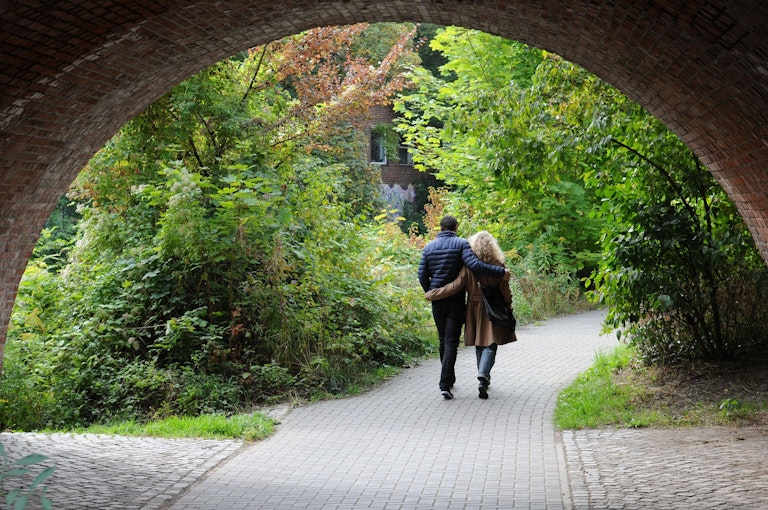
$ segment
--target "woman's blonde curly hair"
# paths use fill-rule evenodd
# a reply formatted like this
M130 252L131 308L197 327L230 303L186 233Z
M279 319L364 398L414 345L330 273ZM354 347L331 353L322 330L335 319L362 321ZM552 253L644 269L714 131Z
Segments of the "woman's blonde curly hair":
M503 265L505 258L504 254L499 245L497 240L487 231L480 231L468 238L470 246L479 259L487 263L497 265Z

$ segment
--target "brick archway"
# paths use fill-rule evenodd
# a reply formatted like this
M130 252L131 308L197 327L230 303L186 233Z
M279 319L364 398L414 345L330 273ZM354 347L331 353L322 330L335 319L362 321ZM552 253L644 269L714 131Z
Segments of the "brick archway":
M704 161L739 208L768 262L768 6L759 0L565 0L546 2L511 0L464 2L460 0L378 0L296 0L285 2L259 0L30 0L1 6L0 57L0 364L8 321L20 278L39 233L57 200L87 161L119 127L180 81L204 67L245 48L317 26L369 21L418 21L466 26L545 48L579 64L621 89L672 128Z

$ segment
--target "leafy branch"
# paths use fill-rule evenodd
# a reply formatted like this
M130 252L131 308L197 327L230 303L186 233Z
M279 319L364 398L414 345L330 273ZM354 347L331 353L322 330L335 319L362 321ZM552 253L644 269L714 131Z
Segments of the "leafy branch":
M7 481L14 480L32 475L32 466L45 461L47 457L37 454L32 454L14 461L10 460L1 441L0 443L0 495L4 496L7 508L17 510L21 510L25 508L31 497L39 498L43 510L48 510L52 508L52 502L46 495L47 488L41 484L53 474L55 467L51 466L44 469L38 473L28 487L19 487L12 489L6 487Z

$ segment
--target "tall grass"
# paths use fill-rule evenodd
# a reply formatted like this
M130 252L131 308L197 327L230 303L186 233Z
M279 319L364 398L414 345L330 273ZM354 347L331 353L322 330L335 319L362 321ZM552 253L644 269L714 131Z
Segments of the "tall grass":
M587 300L578 280L567 275L542 275L528 272L512 266L512 277L510 282L513 298L513 305L518 323L522 325L545 319L593 309L594 305Z

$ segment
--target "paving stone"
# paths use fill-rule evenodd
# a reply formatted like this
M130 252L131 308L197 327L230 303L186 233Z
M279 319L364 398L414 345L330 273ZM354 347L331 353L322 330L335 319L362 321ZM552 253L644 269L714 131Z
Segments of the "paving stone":
M3 433L0 437L12 459L35 452L47 455L57 468L47 484L55 508L76 510L143 509L161 510L222 509L415 509L667 510L768 509L768 444L765 430L721 428L554 431L551 417L559 390L592 363L595 351L610 348L616 341L599 333L602 312L589 312L520 328L517 343L500 347L488 401L477 398L474 350L460 350L454 400L446 401L438 393L439 362L430 359L364 395L276 411L281 423L273 437L245 446L241 441L173 440L94 435Z
M219 441L192 439L161 439L82 434L2 433L0 438L10 459L15 460L32 453L37 453L47 456L48 460L40 464L40 468L55 465L54 474L44 482L55 509L114 509L119 510L159 508L223 460L241 448L242 441ZM39 501L32 501L26 508L32 510L40 507ZM7 481L5 487L13 487Z
M174 509L203 509L199 495L229 491L234 473L249 471L254 483L239 496L256 508L278 489L284 494L287 509L311 492L334 491L338 499L312 499L311 509L344 508L362 500L383 504L385 508L413 508L559 509L572 508L564 475L563 456L551 421L557 392L593 362L595 351L613 344L613 340L599 335L602 312L591 312L519 329L517 343L500 347L488 401L477 397L474 349L460 350L454 400L444 401L438 391L439 362L430 360L364 395L297 408L284 418L278 432L271 438L248 447L224 463L170 506ZM275 480L270 474L282 473L282 480ZM322 478L309 474L320 470Z
M660 429L567 431L562 434L572 493L579 509L698 509L706 510L723 508L756 510L768 508L768 448L765 430L747 427L743 428L704 427L689 429Z

